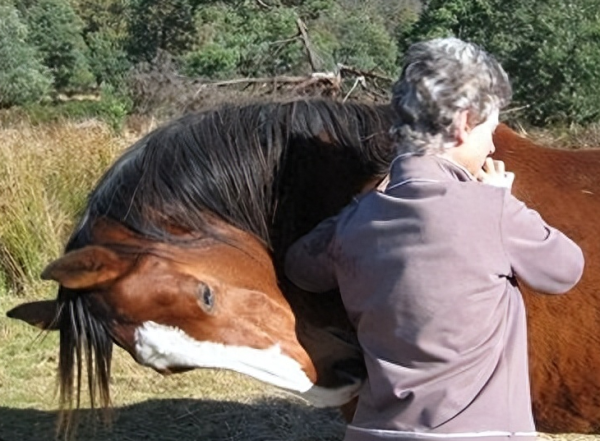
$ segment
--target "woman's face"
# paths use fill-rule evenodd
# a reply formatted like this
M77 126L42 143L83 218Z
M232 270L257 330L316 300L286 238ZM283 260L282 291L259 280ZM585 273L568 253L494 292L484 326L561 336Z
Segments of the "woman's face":
M499 122L499 111L495 109L485 121L471 128L466 127L461 144L453 149L452 155L453 159L468 170L472 175L477 175L479 171L482 167L487 157L494 153L495 149L493 141L493 134Z

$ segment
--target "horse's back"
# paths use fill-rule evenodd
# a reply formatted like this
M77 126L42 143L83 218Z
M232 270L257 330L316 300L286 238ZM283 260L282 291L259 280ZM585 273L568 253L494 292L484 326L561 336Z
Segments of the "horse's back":
M522 285L528 316L530 367L535 415L539 426L546 431L563 431L567 429L583 433L599 430L600 394L591 392L600 390L600 376L587 373L591 366L600 365L600 253L597 222L600 216L600 149L578 150L554 149L540 146L505 127L500 127L495 136L497 151L494 157L505 161L507 169L516 173L513 193L530 207L538 211L548 224L561 230L582 248L586 261L584 275L576 287L562 296L546 296L535 293Z

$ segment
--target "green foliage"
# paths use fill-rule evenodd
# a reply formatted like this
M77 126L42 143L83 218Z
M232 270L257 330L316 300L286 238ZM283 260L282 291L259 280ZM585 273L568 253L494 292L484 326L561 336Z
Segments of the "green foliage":
M190 2L186 0L131 0L128 16L128 33L127 52L133 61L150 61L155 58L160 49L175 55L179 55L189 48L193 40L193 33L194 29L192 8Z
M227 2L216 2L198 9L195 16L197 45L182 58L185 71L188 75L221 78L235 76L254 76L292 74L306 74L311 68L304 44L299 35L298 19L302 19L308 28L309 44L318 64L316 70L334 70L337 63L350 64L359 69L394 72L397 55L396 42L386 28L385 22L376 14L362 6L343 8L331 0L285 1L266 10L253 1L246 0L233 5Z
M127 97L117 94L111 86L105 86L99 99L75 100L51 104L33 104L25 106L24 110L30 122L35 125L62 121L66 120L77 121L83 121L91 119L97 119L104 122L116 132L121 130L132 105L130 100Z
M70 0L77 14L83 22L83 32L84 36L90 33L100 32L112 34L114 38L121 39L125 38L127 34L127 28L128 0Z
M332 13L337 6L337 2L334 0L303 0L297 1L292 0L288 1L282 1L282 4L289 7L295 7L302 19L308 21L315 20Z
M88 48L87 57L90 69L95 78L97 86L107 83L115 86L122 84L132 64L128 58L125 46L127 42L127 0L78 0L73 4L76 11L83 23L83 37Z
M387 31L391 35L396 35L399 29L403 28L407 22L415 21L421 8L421 0L396 0L392 1L386 0L338 0L338 4L344 9L359 10L363 10L368 14L376 16L384 25Z
M38 101L48 93L51 82L51 77L40 61L40 57L35 48L27 43L27 28L22 21L16 8L10 4L0 5L0 57L3 67L0 71L0 107L4 107Z
M568 2L557 0L534 0L526 2L510 0L432 0L418 22L403 37L406 44L428 38L453 35L480 44L499 58L513 81L515 106L527 106L519 115L535 125L543 125L554 123L587 123L600 120L600 110L597 104L600 99L600 12L596 0L575 0Z
M298 33L296 22L298 16L293 8L274 7L266 13L254 1L245 1L235 5L223 2L197 9L195 17L197 43L193 50L186 54L183 58L184 71L189 75L219 78L235 75L250 76L273 75L296 72L306 68L307 64L300 39L295 38Z
M240 57L239 51L234 48L228 48L215 43L209 43L200 50L192 51L184 56L184 72L191 76L201 75L211 78L221 78L235 75Z
M92 85L94 79L89 69L86 57L86 46L82 37L82 23L67 0L40 0L32 3L26 10L25 17L30 31L29 38L30 42L37 47L42 57L44 65L48 67L53 75L55 88L59 91L71 91L84 89Z
M331 49L330 55L332 62L350 65L361 70L376 71L392 75L396 72L398 49L393 37L387 30L384 20L372 10L360 3L356 8L336 8L334 14L321 17L312 27L319 43L327 41L321 34L325 33L330 36L329 42ZM327 53L327 46L320 46L321 53Z
M89 49L88 58L90 69L96 80L96 84L102 85L106 83L116 86L123 83L127 73L131 67L131 63L128 59L121 40L113 34L104 30L91 32L86 35L87 44Z

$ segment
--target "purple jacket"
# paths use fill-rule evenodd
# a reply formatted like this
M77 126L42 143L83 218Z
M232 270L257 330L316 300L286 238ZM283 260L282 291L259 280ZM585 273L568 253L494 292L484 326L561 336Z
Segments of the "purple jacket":
M345 441L406 440L505 440L515 437L520 440L536 439L529 389L525 308L514 276L535 290L547 293L565 293L579 281L583 270L583 256L579 247L559 231L547 225L537 213L512 196L509 190L478 183L460 166L438 156L411 156L397 159L392 167L389 185L384 192L372 192L344 209L338 216L326 220L292 246L286 256L286 274L298 287L311 292L323 292L339 287L349 317L356 329L368 369L368 379L361 390L355 418L346 433Z

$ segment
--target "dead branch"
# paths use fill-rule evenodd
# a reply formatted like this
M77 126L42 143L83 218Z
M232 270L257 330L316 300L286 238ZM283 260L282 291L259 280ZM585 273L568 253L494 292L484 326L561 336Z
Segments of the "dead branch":
M270 9L273 7L269 5L260 0L256 0L256 3L262 8L266 9Z
M343 99L344 100L341 101L346 102L349 97L355 89L359 84L365 89L367 88L366 82L364 76L359 76L361 77L357 77L354 83L354 84L350 90Z
M526 105L514 108L507 109L502 111L501 113L504 114L516 112L529 108L531 105L532 104L528 104Z
M252 87L260 87L269 86L270 91L285 91L303 94L325 94L331 96L335 96L340 95L345 88L343 88L343 78L340 71L335 72L313 72L312 74L304 76L285 76L262 77L254 78L250 77L203 83L196 94L203 90L210 87L220 87L241 85L243 90ZM348 100L353 93L359 88L366 95L377 101L387 101L389 97L385 90L379 86L376 82L369 83L365 77L361 75L353 78L353 84L348 92L344 92L343 101ZM358 69L349 68L345 70L346 73L355 74L361 71ZM386 79L383 76L375 74L371 78Z
M341 74L346 72L356 76L384 80L389 82L393 82L393 79L384 75L378 74L371 71L364 71L354 67L345 65L338 62L337 67Z
M311 65L312 72L317 72L317 63L314 54L312 50L310 41L305 23L299 17L296 22L300 35L308 56L310 65Z
M226 86L240 84L246 84L269 83L284 83L288 84L293 83L301 83L307 80L307 77L303 76L278 76L274 77L250 78L242 78L213 82L205 83L206 85L217 86Z

